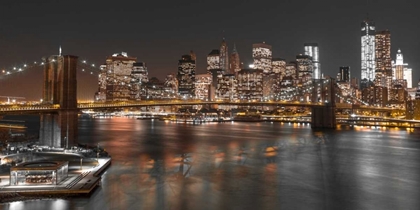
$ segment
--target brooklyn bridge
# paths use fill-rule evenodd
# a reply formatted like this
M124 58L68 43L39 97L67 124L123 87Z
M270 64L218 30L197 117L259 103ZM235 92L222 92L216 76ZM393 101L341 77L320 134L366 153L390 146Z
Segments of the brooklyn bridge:
M350 123L354 124L383 121L392 122L397 126L415 127L419 125L417 121L394 118L387 118L392 112L401 111L390 107L381 107L368 105L355 98L348 100L336 100L344 97L340 85L336 83L334 79L322 79L314 80L305 87L311 93L308 101L298 100L208 100L174 98L167 99L132 100L120 101L91 101L87 102L78 100L78 89L77 72L94 66L83 61L79 61L77 56L69 55L51 57L40 64L44 67L43 74L42 103L7 103L0 106L0 115L18 115L35 114L40 115L41 122L40 133L40 144L56 147L68 147L77 144L78 116L81 112L88 111L113 110L117 109L147 107L205 107L212 108L221 106L228 109L234 107L261 109L265 107L289 107L310 109L311 128L336 128L337 123ZM356 113L368 113L382 118L355 118ZM336 113L348 113L344 118Z

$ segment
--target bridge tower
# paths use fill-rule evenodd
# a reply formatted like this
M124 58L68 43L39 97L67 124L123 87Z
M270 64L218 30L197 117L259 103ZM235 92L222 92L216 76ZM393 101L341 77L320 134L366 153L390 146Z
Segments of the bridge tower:
M40 144L53 147L66 148L77 144L78 130L77 90L77 79L76 70L78 57L70 55L58 56L51 56L45 59L43 91L43 104L52 104L61 106L58 113L45 114L41 115L40 132Z
M327 79L315 79L313 82L314 86L312 96L312 101L321 103L325 104L324 106L314 107L312 108L311 127L314 128L336 128L336 121L335 110L336 106L335 101L335 80L331 78Z

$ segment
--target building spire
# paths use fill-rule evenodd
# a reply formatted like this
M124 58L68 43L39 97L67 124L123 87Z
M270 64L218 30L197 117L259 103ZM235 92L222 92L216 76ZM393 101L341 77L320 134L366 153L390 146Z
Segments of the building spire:
M225 32L226 31L222 30L222 40L225 41Z
M236 47L236 43L234 41L233 49L232 53L237 53Z

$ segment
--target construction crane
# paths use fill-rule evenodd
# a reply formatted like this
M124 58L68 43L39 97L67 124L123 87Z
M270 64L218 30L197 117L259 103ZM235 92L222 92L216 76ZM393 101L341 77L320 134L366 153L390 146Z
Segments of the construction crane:
M11 96L0 96L0 98L7 98L7 104L10 104L10 100L13 100L11 101L18 99L25 99L25 97Z

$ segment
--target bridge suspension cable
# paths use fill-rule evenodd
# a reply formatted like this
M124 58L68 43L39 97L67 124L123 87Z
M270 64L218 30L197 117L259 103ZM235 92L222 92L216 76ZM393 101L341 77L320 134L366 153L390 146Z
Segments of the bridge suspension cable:
M50 63L56 62L56 60L52 60L48 62L40 61L35 61L31 63L21 62L24 64L22 64L7 68L4 68L0 70L0 77L3 77L27 71L34 69L38 67L42 67ZM92 75L97 75L97 74L100 70L99 66L95 65L93 62L89 62L85 59L82 59L78 61L78 68L81 72L85 73L87 72Z

